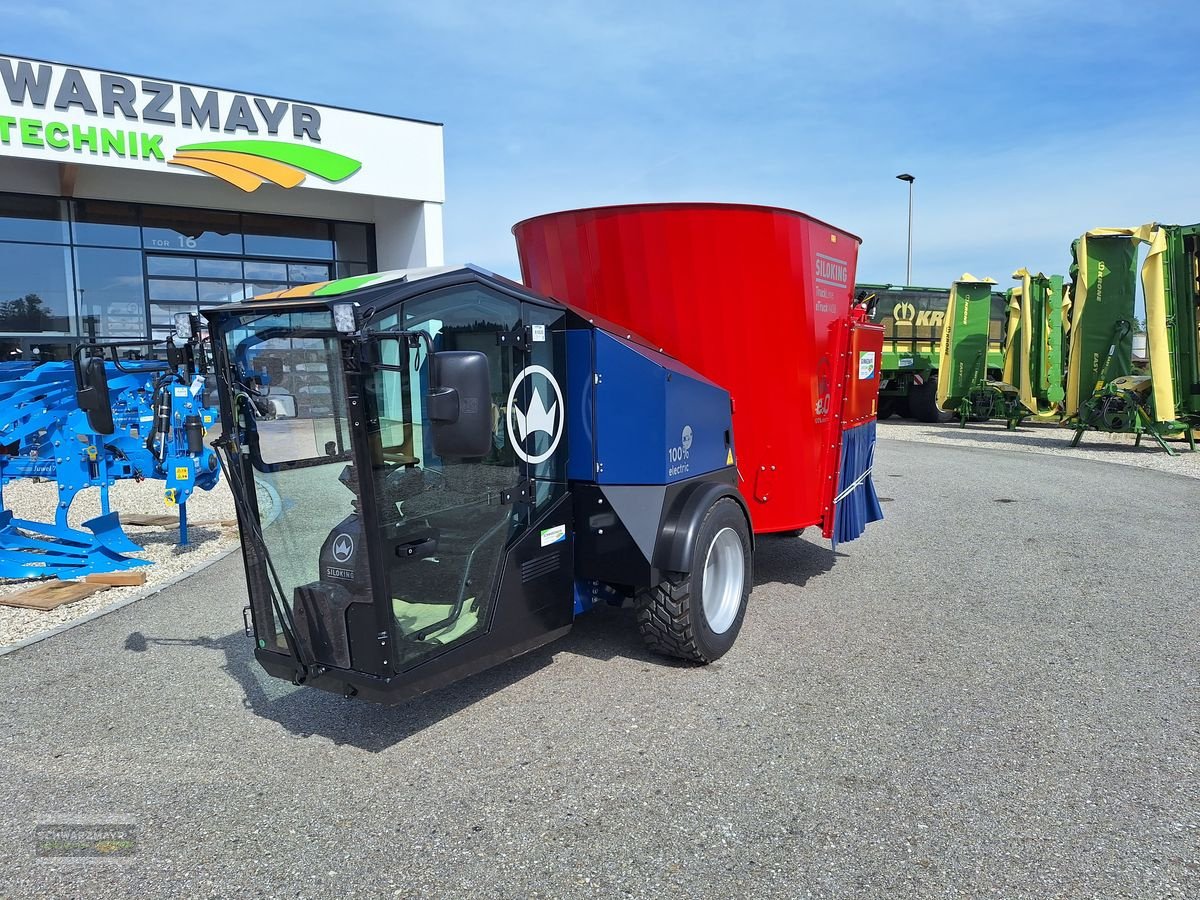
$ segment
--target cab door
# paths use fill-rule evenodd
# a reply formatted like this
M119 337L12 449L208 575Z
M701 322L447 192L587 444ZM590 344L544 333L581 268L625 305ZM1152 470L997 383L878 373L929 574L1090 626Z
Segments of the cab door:
M501 297L465 297L454 290L416 299L403 313L402 331L374 336L364 380L375 517L381 547L383 592L391 611L396 669L404 670L487 631L495 577L506 549L526 524L509 497L520 477L517 458L500 438L499 395L512 378L513 351L495 341L496 330L519 317L519 304ZM435 354L444 351L475 351L487 357L491 396L482 401L491 406L492 438L485 454L472 457L438 456L428 402Z
M530 381L532 364L520 298L472 283L443 289L405 301L394 319L372 336L363 378L371 468L372 518L380 545L382 597L390 608L396 671L407 672L419 667L462 666L515 654L569 624L573 599L570 580L563 582L560 571L570 572L570 559L555 558L553 567L560 577L547 581L539 567L540 534L529 540L539 500L529 483L533 473L553 471L558 446L551 446L555 432L564 445L563 400ZM435 355L447 352L477 354L487 359L490 442L477 457L440 455L428 398L437 381ZM563 488L541 488L541 506L563 496Z

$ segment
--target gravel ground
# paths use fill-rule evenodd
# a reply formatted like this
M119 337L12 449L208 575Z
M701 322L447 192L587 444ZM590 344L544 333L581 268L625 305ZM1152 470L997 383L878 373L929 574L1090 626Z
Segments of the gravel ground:
M1060 455L1034 461L1028 455L883 440L875 466L888 520L834 554L817 538L763 539L756 554L756 588L742 635L727 657L705 669L664 662L642 651L629 610L598 609L559 643L397 708L381 708L269 679L256 666L240 624L245 589L237 556L130 608L0 659L0 843L0 895L19 897L805 897L1200 897L1200 730L1197 719L1200 618L1192 589L1200 488L1192 481ZM136 824L140 842L134 858L91 865L33 857L33 824L98 818Z
M82 600L46 612L0 606L0 648L90 614L138 594L152 593L159 585L205 563L238 543L237 526L225 524L235 519L232 496L222 480L212 491L197 490L188 501L189 545L178 547L178 528L125 526L125 533L145 551L133 556L151 561L152 565L143 569L147 576L146 585L108 588ZM4 487L4 504L19 517L36 521L52 521L58 497L54 483L23 480ZM124 479L111 487L110 508L125 514L176 514L176 509L163 504L161 482L138 483ZM70 510L69 524L77 528L84 521L100 514L99 489L89 489L78 494ZM0 580L0 595L21 591L41 580Z
M1000 422L969 423L965 429L956 424L928 424L894 418L879 424L879 436L894 440L931 442L961 446L1024 451L1128 465L1200 479L1200 452L1192 453L1185 441L1171 440L1167 442L1179 455L1171 457L1147 437L1141 447L1134 447L1134 436L1125 434L1110 434L1092 431L1086 433L1079 447L1072 449L1069 445L1074 436L1074 431L1052 423L1028 423L1011 432Z

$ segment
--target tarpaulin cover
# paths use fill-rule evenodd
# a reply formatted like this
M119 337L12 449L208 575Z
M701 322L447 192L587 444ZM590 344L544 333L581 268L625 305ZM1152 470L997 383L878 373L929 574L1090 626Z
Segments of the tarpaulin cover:
M839 487L834 511L833 548L839 543L853 540L863 533L867 525L883 519L883 513L871 475L876 437L876 421L871 421L843 432Z

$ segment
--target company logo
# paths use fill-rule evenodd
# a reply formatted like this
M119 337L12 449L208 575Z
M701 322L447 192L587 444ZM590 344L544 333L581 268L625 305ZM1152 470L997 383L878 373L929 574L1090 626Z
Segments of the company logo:
M340 563L344 563L350 560L354 553L354 542L350 535L344 533L339 535L335 540L332 549L332 553L334 560Z
M684 425L681 434L681 444L675 447L668 448L668 477L674 477L687 474L690 470L690 451L693 441L693 432L690 425Z
M945 312L936 310L923 310L917 311L911 302L901 302L894 305L892 313L895 323L912 323L919 327L930 327L937 328L942 326Z
M269 182L285 188L297 187L309 174L335 184L361 170L362 162L312 145L321 143L321 113L316 107L241 94L14 59L0 56L0 110L11 108L13 115L0 114L0 144L62 157L64 161L87 161L90 156L103 163L113 159L150 163L162 162L215 176L249 193ZM179 145L168 160L169 146L183 129L250 138Z
M317 147L256 140L237 140L193 144L180 147L167 164L194 169L217 177L247 192L253 192L264 183L270 182L286 189L294 188L304 182L306 174L311 174L333 183L345 180L361 168L360 161Z
M859 380L866 380L874 378L876 369L876 354L872 351L860 351L858 375Z
M849 284L848 261L817 252L815 262L816 282L836 287L847 288Z
M540 464L551 457L561 441L563 426L563 398L561 390L552 373L543 366L533 365L522 370L514 381L508 396L507 432L518 458L530 464ZM517 405L518 390L528 378L530 382L530 396L527 409L522 412ZM547 444L546 440L538 441L536 435L545 435L549 442L544 450L537 451L538 444ZM553 400L547 405L547 399L552 396Z

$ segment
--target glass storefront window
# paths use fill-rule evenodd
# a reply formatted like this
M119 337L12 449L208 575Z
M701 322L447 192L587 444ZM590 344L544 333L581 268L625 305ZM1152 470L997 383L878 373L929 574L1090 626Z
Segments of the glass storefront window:
M65 342L48 342L34 341L28 338L10 337L0 337L0 361L31 361L35 363L57 361L66 361L71 358L72 345Z
M371 262L374 229L370 225L291 217L201 210L79 198L72 199L0 192L0 335L12 335L6 346L30 359L39 335L47 335L46 359L82 336L111 340L161 338L171 325L170 313L352 275L365 274Z
M0 240L27 242L64 244L69 242L65 202L59 198L16 194L0 194Z
M157 275L187 277L196 277L196 261L188 257L157 256L147 255L146 260L147 273L152 276Z
M329 260L333 258L333 245L328 221L274 216L246 215L242 218L245 235L245 251L247 255L278 256Z
M216 281L200 281L197 286L200 304L221 303L242 300L245 295L245 286L242 282Z
M246 260L244 264L245 276L246 280L267 281L286 281L288 277L288 268L286 263L276 263Z
M149 296L152 301L171 301L180 302L184 301L197 302L197 289L196 282L192 280L160 279L151 278L148 283L149 291Z
M42 362L57 361L66 361L72 358L73 345L63 342L38 342L32 343L27 352L20 357Z
M174 324L174 315L185 312L195 314L199 311L196 304L169 304L151 303L150 309L151 324L157 328L163 327L172 328Z
M0 333L68 333L72 332L73 284L72 264L69 247L44 245L0 243Z
M291 264L287 266L288 280L294 284L309 284L329 280L329 266L324 264Z
M286 289L288 288L288 284L284 283L247 283L245 287L245 296L249 298Z
M243 252L240 217L235 213L146 206L142 210L143 232L143 246L147 248L183 252L239 254Z
M84 335L110 338L143 336L146 330L145 309L145 292L142 267L142 254L138 250L78 248L76 254L77 291L82 331Z
M141 247L141 237L139 226L138 206L131 204L91 200L74 200L73 205L73 226L74 242L78 244L119 247Z
M234 259L211 259L197 258L196 263L196 272L200 278L210 278L240 280L243 276L242 261Z

